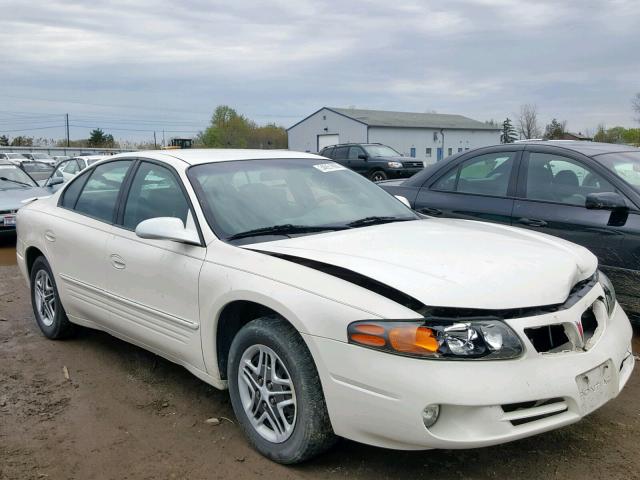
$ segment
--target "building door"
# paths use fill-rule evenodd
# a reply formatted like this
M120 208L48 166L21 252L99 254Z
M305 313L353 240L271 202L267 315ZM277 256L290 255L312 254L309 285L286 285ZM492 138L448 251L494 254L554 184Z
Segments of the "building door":
M437 161L441 161L443 158L443 149L442 147L438 147L437 150Z
M417 157L416 156L416 149L415 147L411 147L410 150L410 156L413 158Z
M317 152L321 151L325 147L335 145L339 143L339 134L322 134L317 136Z

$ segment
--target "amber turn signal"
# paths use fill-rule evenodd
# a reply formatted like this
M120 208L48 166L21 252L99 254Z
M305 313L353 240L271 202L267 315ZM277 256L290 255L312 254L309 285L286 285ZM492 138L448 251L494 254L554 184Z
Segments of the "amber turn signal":
M430 353L437 352L439 345L433 331L427 327L415 325L403 325L390 329L388 335L390 344L393 349L403 353Z

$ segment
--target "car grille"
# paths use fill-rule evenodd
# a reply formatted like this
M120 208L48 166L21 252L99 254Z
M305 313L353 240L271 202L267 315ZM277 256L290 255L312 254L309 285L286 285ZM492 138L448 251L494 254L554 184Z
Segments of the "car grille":
M599 324L594 311L595 302L586 309L581 316L580 322L576 323L570 322L565 322L561 323L529 328L525 328L525 333L537 352L542 353L554 353L566 351L585 351L589 340L594 336Z
M564 398L552 398L549 399L525 402L501 405L504 414L502 420L510 422L513 426L517 426L537 421L566 412L568 409L568 405Z
M421 168L424 166L422 161L407 161L406 162L402 162L404 168Z

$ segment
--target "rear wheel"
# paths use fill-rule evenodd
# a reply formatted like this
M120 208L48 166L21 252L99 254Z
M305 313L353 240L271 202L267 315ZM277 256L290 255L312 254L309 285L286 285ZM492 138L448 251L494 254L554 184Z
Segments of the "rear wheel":
M272 316L257 319L244 326L234 339L231 347L228 368L229 391L234 412L242 428L252 444L260 453L277 462L285 464L299 463L319 454L332 446L336 439L331 427L319 378L312 358L302 338L290 324L280 317Z
M387 175L384 171L380 170L377 170L372 172L369 176L370 180L377 183L382 181L387 180L388 176Z
M69 321L60 301L55 280L47 261L42 255L34 261L31 271L30 277L32 306L37 323L40 329L47 338L54 339L64 338L70 335L73 330L73 325Z

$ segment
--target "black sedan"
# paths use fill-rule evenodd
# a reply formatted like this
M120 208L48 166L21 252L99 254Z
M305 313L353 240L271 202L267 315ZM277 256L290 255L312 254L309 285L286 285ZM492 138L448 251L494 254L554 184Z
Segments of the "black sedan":
M640 149L623 145L573 141L532 141L481 148L455 155L430 167L408 179L383 182L378 184L392 194L406 198L415 210L428 215L498 222L555 235L586 247L598 257L601 268L613 281L620 302L630 315L640 316Z

